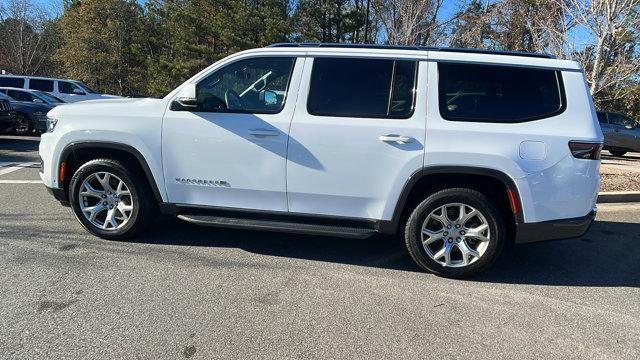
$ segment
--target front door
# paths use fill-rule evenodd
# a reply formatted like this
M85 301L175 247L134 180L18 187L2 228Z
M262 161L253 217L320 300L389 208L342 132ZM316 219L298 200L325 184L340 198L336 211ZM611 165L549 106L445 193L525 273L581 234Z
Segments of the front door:
M195 109L172 106L166 112L163 123L162 144L163 164L168 200L173 203L281 211L287 211L285 170L288 130L294 109L298 84L304 60L293 57L254 57L236 61L214 71L196 84L197 104Z

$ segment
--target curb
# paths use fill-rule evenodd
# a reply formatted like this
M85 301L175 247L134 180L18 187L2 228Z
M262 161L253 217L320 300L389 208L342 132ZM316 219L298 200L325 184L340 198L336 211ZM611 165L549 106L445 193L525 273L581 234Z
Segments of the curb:
M631 192L623 191L618 192L599 192L597 199L597 203L621 203L640 202L640 192L635 191Z

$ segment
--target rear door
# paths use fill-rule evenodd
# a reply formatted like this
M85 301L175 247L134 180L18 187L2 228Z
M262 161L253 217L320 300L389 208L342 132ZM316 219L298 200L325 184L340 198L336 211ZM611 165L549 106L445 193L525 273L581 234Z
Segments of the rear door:
M315 57L306 60L299 101L292 123L288 147L287 170L287 190L289 210L296 213L310 213L346 217L376 219L390 219L397 199L405 181L424 163L425 110L423 104L415 105L416 99L426 85L418 86L418 79L426 80L426 62L388 58L351 57Z

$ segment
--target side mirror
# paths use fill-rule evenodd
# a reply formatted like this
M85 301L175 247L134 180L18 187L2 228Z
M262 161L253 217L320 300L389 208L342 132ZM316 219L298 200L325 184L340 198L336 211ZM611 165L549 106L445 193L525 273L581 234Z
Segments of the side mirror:
M187 108L193 108L197 107L196 84L187 84L181 89L176 98L176 102L181 106Z
M38 98L33 98L32 102L35 103L44 103L44 101Z
M73 94L78 95L87 95L83 91L77 88L74 88L73 90Z
M277 95L274 91L267 90L264 94L264 101L266 106L276 105L278 101L277 99Z

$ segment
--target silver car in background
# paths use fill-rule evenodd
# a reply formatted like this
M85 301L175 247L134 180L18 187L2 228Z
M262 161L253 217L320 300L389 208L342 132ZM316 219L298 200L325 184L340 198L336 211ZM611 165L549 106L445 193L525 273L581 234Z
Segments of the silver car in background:
M619 113L612 112L598 111L597 113L598 117L604 137L604 149L609 151L612 155L620 157L625 155L628 152L640 152L640 125L632 118Z

